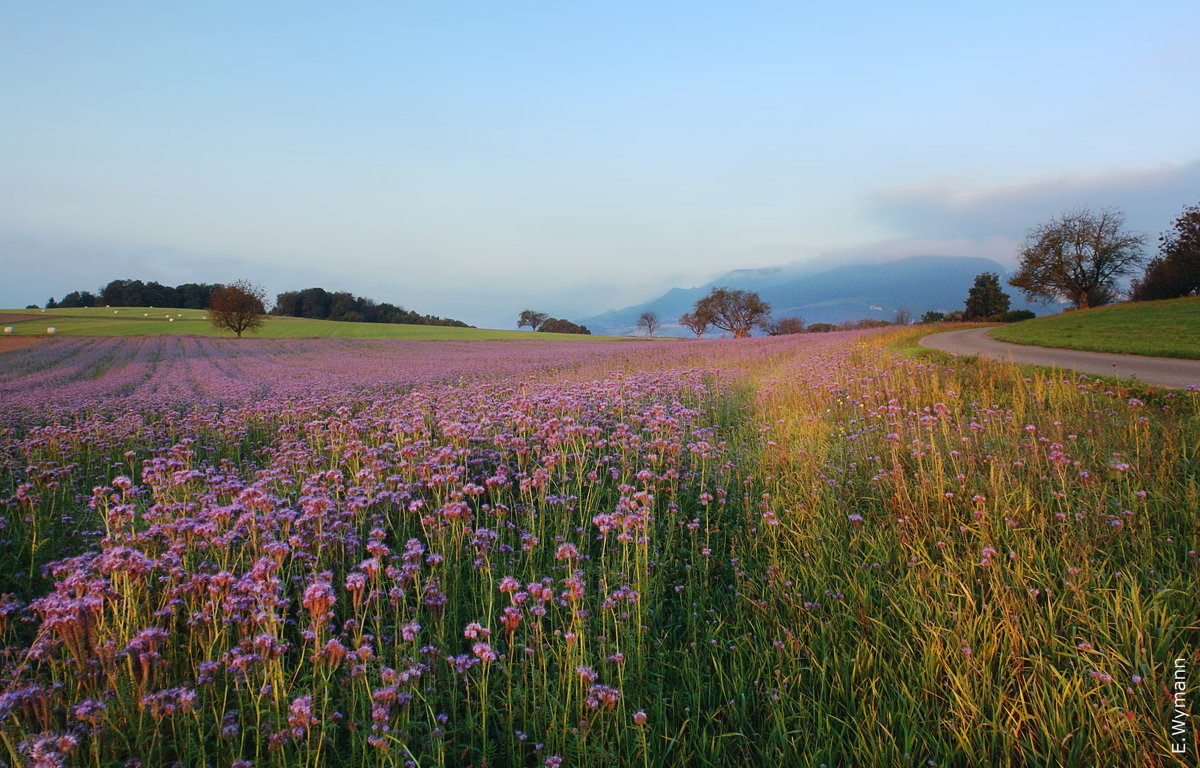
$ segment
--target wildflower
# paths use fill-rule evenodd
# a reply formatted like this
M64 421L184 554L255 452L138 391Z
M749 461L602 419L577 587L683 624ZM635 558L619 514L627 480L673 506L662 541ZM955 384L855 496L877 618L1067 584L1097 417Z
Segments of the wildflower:
M481 637L485 638L490 636L490 629L482 626L477 622L471 622L466 627L463 634L465 638L476 639Z
M479 659L468 656L464 654L461 654L456 656L448 658L447 662L453 666L457 674L464 676L473 667L480 663Z
M29 756L30 760L28 764L36 768L61 768L66 765L65 757L74 752L78 744L78 740L75 736L68 734L39 733L28 737L20 743L19 750Z
M142 696L139 701L140 707L148 711L151 717L158 719L180 713L189 713L195 708L196 695L193 690L183 687L162 690Z
M495 662L498 656L494 649L488 643L480 641L474 644L473 649L475 656L485 663Z
M509 606L504 609L504 616L501 622L507 630L511 632L516 630L522 620L522 616L520 608L513 606Z
M107 707L104 703L98 700L89 698L81 702L70 710L73 717L78 720L96 725L102 719Z
M288 724L293 729L293 733L298 737L305 731L316 725L318 721L313 714L312 707L312 696L306 695L298 697L291 702L289 708Z
M348 655L348 651L342 643L335 638L328 640L320 655L331 669L338 667L344 658Z
M621 696L620 691L611 687L599 684L594 684L589 687L587 696L584 702L591 708L596 709L600 708L611 709L615 707Z
M640 725L644 725L647 721L647 714L642 710L638 710L633 716L634 724Z
M503 593L512 593L518 591L521 587L520 582L511 576L504 576L499 583L499 590Z
M308 585L303 595L302 604L309 611L314 623L321 624L332 618L332 607L337 599L331 584L332 573L326 572L317 576L315 580Z
M415 622L411 622L404 625L401 629L401 633L403 641L411 642L415 640L421 629L421 625Z
M571 560L578 559L579 555L578 549L572 543L564 543L557 548L556 555L556 560Z
M576 667L576 671L584 681L591 683L595 681L598 676L594 669L587 666L580 665Z

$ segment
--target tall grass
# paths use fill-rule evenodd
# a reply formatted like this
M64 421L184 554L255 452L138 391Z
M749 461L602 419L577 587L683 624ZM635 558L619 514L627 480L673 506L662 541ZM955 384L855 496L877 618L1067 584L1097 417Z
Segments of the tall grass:
M1008 365L898 356L873 336L847 335L818 343L802 338L704 346L705 368L650 355L620 374L577 368L461 384L423 384L391 395L348 387L319 399L251 400L222 409L139 410L42 426L13 425L3 434L0 632L0 761L15 765L480 765L1185 765L1170 752L1168 670L1197 651L1200 428L1196 394L1122 390L1092 380L1031 375Z

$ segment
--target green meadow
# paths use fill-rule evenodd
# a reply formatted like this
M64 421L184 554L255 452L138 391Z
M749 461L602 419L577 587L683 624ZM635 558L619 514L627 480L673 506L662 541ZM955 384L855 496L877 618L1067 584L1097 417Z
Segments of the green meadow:
M234 333L214 328L203 310L169 308L129 307L113 308L94 307L69 309L0 311L7 316L2 325L13 328L13 336L46 336L48 327L54 327L59 336L130 336L189 335L232 338ZM532 339L543 340L564 339L581 340L614 338L571 334L535 333L528 331L397 324L347 322L268 316L264 326L245 335L260 338L346 338L424 340L487 340ZM28 316L19 320L15 315Z
M1194 359L1200 358L1200 296L1162 301L1127 303L1053 315L997 328L990 332L995 339L1013 343L1101 352L1135 354Z

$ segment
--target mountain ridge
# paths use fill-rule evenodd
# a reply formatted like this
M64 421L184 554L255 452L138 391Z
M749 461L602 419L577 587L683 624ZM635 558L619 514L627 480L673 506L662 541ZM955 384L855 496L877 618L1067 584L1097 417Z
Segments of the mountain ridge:
M908 310L914 319L929 310L945 312L961 310L976 276L984 272L998 272L1003 283L1010 272L1000 263L983 257L913 256L884 262L857 263L812 270L795 267L733 270L705 284L691 288L673 287L649 302L604 312L580 321L594 332L609 335L627 335L637 332L637 318L643 311L655 311L663 325L659 335L683 336L692 334L677 324L679 316L693 308L695 303L717 286L756 291L772 306L774 317L799 315L808 323L837 323L865 318L889 320L900 310ZM1011 290L1012 309L1038 309Z

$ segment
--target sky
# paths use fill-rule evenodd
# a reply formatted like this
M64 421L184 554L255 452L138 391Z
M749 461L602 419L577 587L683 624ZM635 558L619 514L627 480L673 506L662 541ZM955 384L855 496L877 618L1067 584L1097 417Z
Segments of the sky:
M1200 65L1200 4L1188 1L1116 2L642 2L119 2L0 2L0 307L17 307L128 277L165 283L255 281L274 294L318 285L484 326L511 327L524 307L575 319L654 298L672 286L694 286L730 270L802 263L822 265L913 255L987 256L1009 266L1026 231L1072 208L1118 206L1152 242L1188 204L1200 202L1200 101L1194 98Z

